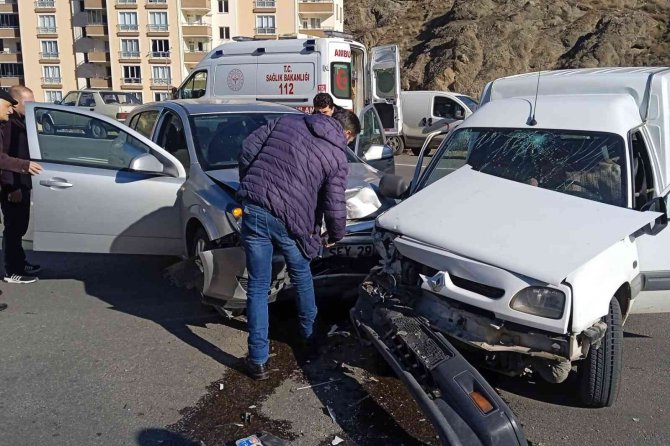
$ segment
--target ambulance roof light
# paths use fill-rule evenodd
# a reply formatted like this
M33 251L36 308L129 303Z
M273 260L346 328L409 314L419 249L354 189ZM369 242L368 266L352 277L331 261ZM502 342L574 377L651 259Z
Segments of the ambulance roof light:
M353 40L354 36L351 34L343 32L331 30L325 30L324 33L325 37L334 37L346 39Z
M232 37L232 40L236 42L251 41L255 40L254 38L246 36L236 36Z

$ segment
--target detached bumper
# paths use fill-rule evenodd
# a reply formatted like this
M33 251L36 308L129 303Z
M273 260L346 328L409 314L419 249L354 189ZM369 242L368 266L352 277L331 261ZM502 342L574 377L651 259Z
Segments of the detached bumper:
M353 322L360 335L364 335L375 347L404 383L420 407L435 427L443 445L528 445L518 421L512 411L480 374L440 333L433 331L423 318L418 317L405 307L399 306L372 281L366 281L360 289L358 302L350 314Z

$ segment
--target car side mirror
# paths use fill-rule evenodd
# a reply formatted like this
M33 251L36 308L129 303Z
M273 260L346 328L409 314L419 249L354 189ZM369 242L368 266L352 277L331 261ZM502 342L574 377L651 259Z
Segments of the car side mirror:
M392 159L394 155L393 149L386 145L371 145L365 153L364 156L365 161L376 161Z
M400 199L405 197L410 185L403 177L392 174L385 174L381 179L379 185L379 192L385 197L395 199Z
M133 158L128 169L135 172L137 172L160 174L164 173L164 165L153 155L149 153L145 153Z
M668 213L666 199L665 197L656 197L648 202L643 206L641 210L643 211L658 212L662 214L657 217L654 223L653 227L651 229L651 234L654 235L658 234L659 232L667 227L668 223Z

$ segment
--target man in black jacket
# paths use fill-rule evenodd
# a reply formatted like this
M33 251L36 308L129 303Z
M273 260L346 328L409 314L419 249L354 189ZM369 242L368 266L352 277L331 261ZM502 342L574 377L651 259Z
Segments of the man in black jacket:
M33 265L26 261L25 253L22 247L22 238L27 232L29 221L32 183L30 172L20 173L3 170L0 174L0 205L4 218L3 247L5 270L4 281L10 283L31 283L37 280L35 275L40 269L39 265ZM25 103L34 101L33 93L29 88L22 86L13 86L9 92L17 103L7 125L2 151L11 157L29 161L30 157L25 122Z

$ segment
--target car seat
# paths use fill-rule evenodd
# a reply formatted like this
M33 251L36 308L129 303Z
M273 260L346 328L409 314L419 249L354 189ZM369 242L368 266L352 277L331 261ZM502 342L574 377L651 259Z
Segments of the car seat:
M190 163L187 144L184 133L183 128L178 128L174 120L172 120L167 126L167 128L163 137L164 144L163 145L164 149L177 158L187 170L190 165Z

